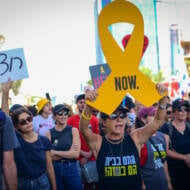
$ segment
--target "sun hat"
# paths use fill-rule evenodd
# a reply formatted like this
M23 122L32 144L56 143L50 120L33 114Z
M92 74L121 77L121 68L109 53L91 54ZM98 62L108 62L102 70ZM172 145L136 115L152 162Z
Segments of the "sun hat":
M50 102L48 99L44 98L43 98L39 100L36 105L37 105L37 113L39 113L47 103L51 103Z

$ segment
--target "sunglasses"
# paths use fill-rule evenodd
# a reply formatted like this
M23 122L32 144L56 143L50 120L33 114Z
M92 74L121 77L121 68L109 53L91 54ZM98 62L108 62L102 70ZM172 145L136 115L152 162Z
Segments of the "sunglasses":
M188 110L188 109L183 107L180 107L176 109L180 112L184 111L185 112L189 111Z
M64 111L60 111L55 114L59 116L65 115L63 116L67 116L69 113L68 111L62 110Z
M120 119L124 119L126 117L126 113L114 113L110 115L109 116L108 118L112 120L114 120L118 118L119 116Z
M166 113L167 115L171 115L172 113L172 111L166 111Z
M32 122L32 119L34 119L30 116L29 116L25 119L21 119L18 123L19 125L23 125L27 124L28 121L28 123Z

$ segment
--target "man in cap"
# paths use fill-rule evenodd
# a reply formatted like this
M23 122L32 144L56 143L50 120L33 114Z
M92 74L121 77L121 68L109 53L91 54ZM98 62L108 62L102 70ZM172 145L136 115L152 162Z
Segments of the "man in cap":
M81 115L83 111L86 106L85 99L85 94L81 94L76 97L76 103L78 111L78 113L74 115L69 118L67 124L77 128L78 130L79 128L79 123ZM82 169L83 167L83 166L89 162L95 162L95 159L93 155L92 157L92 153L89 149L89 148L86 143L81 133L80 132L81 148L79 159L78 157L81 167ZM94 133L98 134L99 132L99 127L98 120L95 116L91 116L93 117L91 118L88 126L92 131ZM86 179L84 177L84 189L93 189L93 185L95 185L95 183L88 183ZM89 175L93 175L97 176L96 171L92 174ZM98 181L93 181L96 182Z
M38 115L34 116L33 121L34 131L39 134L42 135L46 135L46 132L50 129L54 127L54 120L52 116L52 108L51 104L49 100L45 98L41 98L37 103L37 114Z

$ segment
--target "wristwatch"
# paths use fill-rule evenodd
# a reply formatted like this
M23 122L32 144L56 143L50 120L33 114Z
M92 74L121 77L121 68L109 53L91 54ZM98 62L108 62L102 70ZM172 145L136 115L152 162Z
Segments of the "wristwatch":
M159 104L158 108L162 110L166 109L166 105L163 105Z

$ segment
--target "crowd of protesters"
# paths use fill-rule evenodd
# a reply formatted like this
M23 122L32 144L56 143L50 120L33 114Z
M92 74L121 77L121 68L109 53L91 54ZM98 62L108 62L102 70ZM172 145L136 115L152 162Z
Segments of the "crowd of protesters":
M182 98L172 100L166 95L150 107L146 107L139 103L134 98L127 95L121 103L110 116L98 110L87 105L85 100L94 101L98 95L96 90L88 90L76 97L76 111L74 111L70 105L63 102L53 106L50 99L42 98L34 105L25 106L18 103L13 105L9 108L8 101L11 82L9 82L2 84L2 102L1 109L5 114L5 120L2 125L3 131L1 141L1 164L0 171L3 171L3 175L0 181L0 189L39 190L76 190L104 190L102 189L116 190L133 189L154 190L158 189L167 190L190 189L190 125L189 121L190 105L189 101ZM156 87L159 93L162 94L168 89L164 86L158 83Z

